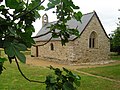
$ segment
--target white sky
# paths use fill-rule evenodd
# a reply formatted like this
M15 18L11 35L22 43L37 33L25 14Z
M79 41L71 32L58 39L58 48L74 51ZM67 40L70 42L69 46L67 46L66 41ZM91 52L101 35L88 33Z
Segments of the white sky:
M118 23L118 17L120 17L120 11L117 10L120 9L120 0L73 0L74 3L80 7L80 10L83 14L91 12L94 10L95 10L102 23L103 27L104 27L106 32L108 33L106 34L109 34L116 29L117 25L116 23ZM44 15L42 14L47 13L49 18L49 22L57 20L56 19L56 17L53 13L52 15L52 11L48 11L50 12L40 12L41 15ZM39 31L42 26L41 22L42 22L41 18L40 20L37 20L35 24L34 22L34 24L36 31L34 35ZM45 3L46 5L46 2Z

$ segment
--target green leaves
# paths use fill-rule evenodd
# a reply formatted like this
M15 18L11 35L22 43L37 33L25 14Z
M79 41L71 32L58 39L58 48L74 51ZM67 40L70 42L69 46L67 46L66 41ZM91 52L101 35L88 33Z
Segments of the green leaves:
M65 82L63 85L63 90L76 90L71 82Z
M5 63L3 62L8 60L5 58L1 58L0 56L0 63Z
M3 69L3 63L0 62L0 75L2 73Z
M40 2L41 0L32 0L32 2L28 6L27 8L31 10L35 7L37 8L35 10L44 10L46 8L43 5L39 5ZM37 7L36 6L37 6Z
M58 16L57 17L58 20L55 24L51 25L50 30L54 32L52 32L52 37L55 38L59 38L61 39L61 43L62 45L66 45L67 42L69 42L69 39L71 35L74 35L78 37L80 36L80 34L76 27L74 28L68 29L70 28L66 25L67 21L71 20L71 18L77 19L76 20L81 22L82 13L80 11L78 12L74 12L74 9L79 9L79 6L74 5L73 1L71 0L48 0L50 1L47 6L48 6L46 10L52 9L53 8L57 8L55 9L57 10L52 12L54 13Z
M111 36L110 39L111 47L111 51L116 52L117 52L118 55L120 55L120 25L119 23L117 28Z
M17 56L17 57L21 62L25 63L26 62L26 58L25 55L16 49L14 50L15 52L15 56Z
M0 74L1 74L4 68L3 65L4 61L8 61L7 60L6 58L1 58L0 56Z
M0 6L0 10L2 10L6 8L4 7L6 6L2 5Z
M74 29L69 29L67 30L70 35L74 35L78 37L80 36L80 32L76 29L78 28Z
M46 77L46 81L45 82L47 86L46 85L46 90L76 90L75 85L78 86L80 86L80 79L81 79L79 75L76 75L74 74L70 71L64 68L63 67L63 71L61 71L61 70L57 68L53 68L52 66L48 67L53 70L54 70L54 72L56 76L54 76L50 75Z
M66 24L63 24L59 23L61 24L57 23L53 25L51 25L50 29L52 32L52 37L55 38L59 38L60 37L62 45L65 45L65 43L69 42L69 39L71 35L73 35L79 37L80 36L80 32L78 30L76 26L75 30L73 27L73 29L69 29Z
M46 83L47 84L46 89L47 90L56 90L57 89L56 85L55 85L57 81L56 80L54 76L48 75L46 78L45 84Z
M79 12L75 13L77 12L74 13L74 17L77 21L81 21L82 14L79 10Z
M11 9L18 9L22 8L21 3L22 3L21 0L5 0L5 2L6 6L10 8Z
M55 5L51 3L49 3L47 4L48 8L46 8L46 11L55 7Z
M10 63L12 58L13 60L16 55L17 57L21 62L25 63L26 59L24 54L19 51L23 51L27 50L27 48L24 44L13 42L6 42L5 41L4 46L5 50L4 48L6 54L9 56L9 59Z
M48 8L46 8L46 11L52 9L53 7L54 9L56 5L60 4L60 0L49 0L49 3L47 4Z
M5 42L4 45L5 49L5 53L10 57L14 57L15 55L13 43L9 42Z
M25 27L25 33L29 35L32 35L32 32L35 32L35 29L33 25L29 25Z
M5 0L5 5L1 5L0 7L0 11L2 15L1 17L0 15L0 40L2 43L1 47L4 48L5 52L8 56L9 62L11 63L13 58L17 57L20 61L25 63L26 59L23 53L20 52L23 51L27 50L28 46L30 48L34 42L33 38L31 36L32 34L35 30L33 25L32 24L36 19L40 17L38 10L43 10L44 8L45 7L41 5L39 6L37 5L40 3L40 0L31 0L33 1L29 4L30 3L25 3L24 0ZM9 11L11 11L12 8L13 13ZM32 8L35 7L37 7L34 9Z
M65 4L65 6L69 7L67 8L75 9L79 9L79 6L76 6L73 2L72 0L62 0Z

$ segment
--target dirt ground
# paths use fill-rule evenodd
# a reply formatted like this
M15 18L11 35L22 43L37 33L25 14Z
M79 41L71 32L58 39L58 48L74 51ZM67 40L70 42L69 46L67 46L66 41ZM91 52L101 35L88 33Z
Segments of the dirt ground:
M60 68L64 67L69 69L76 70L78 68L85 68L96 67L107 66L111 65L120 64L120 61L115 60L113 61L109 60L111 61L102 62L98 64L99 63L85 63L87 64L83 63L85 64L75 65L69 65L61 64L53 62L48 61L46 60L42 60L38 58L29 56L25 56L27 57L26 61L26 65L27 64L35 66L38 66L47 67L51 65L51 66Z

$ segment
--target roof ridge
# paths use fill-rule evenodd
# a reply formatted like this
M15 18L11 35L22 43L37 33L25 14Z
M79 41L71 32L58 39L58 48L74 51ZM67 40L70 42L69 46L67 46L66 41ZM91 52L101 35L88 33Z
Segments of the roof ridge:
M94 11L91 12L83 14L83 16L86 15L91 14L96 12ZM57 22L57 20L55 21L48 22L48 24L52 23Z
M79 32L82 33L85 28L88 24L93 16L95 15L95 11L88 13L83 15L81 19L83 23L79 24L81 23L77 23L79 22L74 19L73 19L72 19L67 22L67 23L70 27L71 28L76 28L76 25L80 27L77 28L79 28ZM35 35L40 35L40 33L43 34L47 32L48 28L45 27L47 26L43 27L42 27L38 33ZM42 40L47 40L49 36L50 38L51 34L49 34L45 37L41 37L41 41ZM54 24L56 21L51 21L53 22L47 22L49 23L45 25L49 26L50 24ZM75 37L71 37L71 40L75 39L73 38ZM40 39L36 39L36 41L40 40ZM73 22L75 20L74 24ZM56 38L55 40L57 40ZM46 29L46 30L45 31L45 29Z
M83 16L86 15L91 14L96 12L94 11L91 12L83 14Z

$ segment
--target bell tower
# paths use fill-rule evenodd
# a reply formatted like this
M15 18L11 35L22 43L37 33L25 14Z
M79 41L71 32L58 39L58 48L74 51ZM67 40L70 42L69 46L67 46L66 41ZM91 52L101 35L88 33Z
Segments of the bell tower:
M42 26L46 25L48 22L48 15L46 14L45 13L42 17Z

